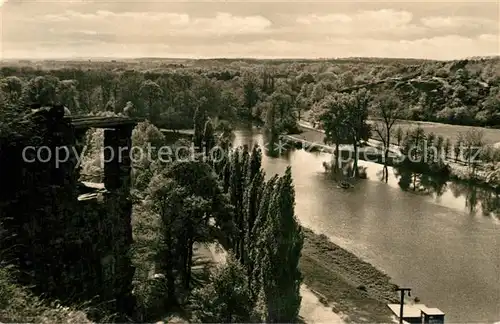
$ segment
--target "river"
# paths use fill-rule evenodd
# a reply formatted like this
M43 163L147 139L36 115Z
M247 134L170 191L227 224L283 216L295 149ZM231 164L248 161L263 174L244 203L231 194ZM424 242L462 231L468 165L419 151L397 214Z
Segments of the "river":
M338 189L333 181L324 172L322 162L331 160L330 154L312 153L294 149L277 158L263 157L263 167L267 176L283 173L287 166L291 164L296 193L296 214L301 224L327 236L335 243L347 249L391 276L396 284L412 288L412 296L418 296L427 306L440 308L446 315L446 323L500 322L500 222L497 215L485 211L487 207L500 205L498 196L447 182L438 189L439 194L433 193L424 195L402 190L397 177L391 168L388 184L379 180L380 165L363 162L359 163L367 167L368 180L362 180L351 190ZM236 131L234 145L264 146L264 138L257 130Z

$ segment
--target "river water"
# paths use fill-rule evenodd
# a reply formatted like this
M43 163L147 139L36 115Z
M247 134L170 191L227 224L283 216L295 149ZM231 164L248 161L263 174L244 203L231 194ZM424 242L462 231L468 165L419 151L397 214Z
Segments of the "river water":
M301 224L327 236L334 242L352 252L388 274L396 284L412 288L412 297L418 296L428 307L437 307L446 313L446 323L500 322L500 222L498 216L488 211L500 206L500 198L486 191L450 183L438 185L426 184L434 189L427 196L413 192L411 185L409 190L402 190L408 186L390 169L388 183L382 182L379 177L382 167L376 164L360 162L367 167L368 180L361 180L353 189L347 190L338 189L333 181L325 174L322 163L331 159L331 155L320 153L310 153L296 149L276 158L264 156L263 167L267 176L283 173L287 166L291 164L296 193L296 214ZM254 130L236 131L234 145L264 146L264 136Z

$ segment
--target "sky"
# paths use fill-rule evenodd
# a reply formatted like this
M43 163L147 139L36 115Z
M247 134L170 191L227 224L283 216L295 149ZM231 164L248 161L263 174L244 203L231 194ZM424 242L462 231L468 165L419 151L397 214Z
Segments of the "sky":
M473 56L500 55L500 0L455 2L447 1L396 2L324 0L320 2L294 1L161 1L150 1L28 0L0 0L0 59L73 58L112 57L116 58L157 57L209 58L213 57L298 58L371 57L387 57L445 59L456 59Z

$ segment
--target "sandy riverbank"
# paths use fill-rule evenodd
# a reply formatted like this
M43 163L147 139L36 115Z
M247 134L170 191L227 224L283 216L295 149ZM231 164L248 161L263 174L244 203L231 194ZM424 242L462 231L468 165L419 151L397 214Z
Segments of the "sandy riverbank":
M368 263L330 241L326 236L317 234L304 227L305 240L300 263L300 267L304 278L304 283L312 290L319 293L321 301L325 304L331 305L334 312L342 315L346 322L365 323L389 323L393 321L393 317L386 304L399 301L395 292L396 285L392 284L388 276Z

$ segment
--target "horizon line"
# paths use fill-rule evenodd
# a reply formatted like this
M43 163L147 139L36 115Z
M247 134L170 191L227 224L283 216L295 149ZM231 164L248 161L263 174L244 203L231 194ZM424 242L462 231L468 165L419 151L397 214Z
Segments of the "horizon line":
M224 56L216 57L187 57L150 56L125 57L103 56L97 56L65 57L53 58L49 57L39 58L23 58L0 58L0 62L7 61L69 61L92 60L162 60L189 60L193 61L212 60L273 60L277 61L281 60L302 61L338 60L355 59L377 59L400 60L438 61L457 61L471 59L495 59L500 58L500 54L495 55L472 56L450 59L421 58L409 57L395 57L373 56L357 56L335 57L318 57L314 58L300 57L243 57L222 57Z

